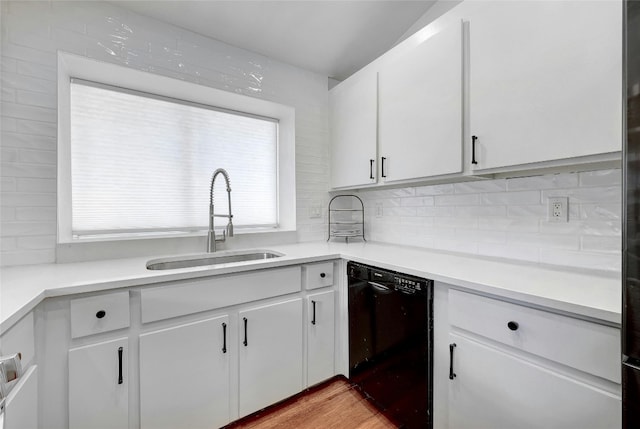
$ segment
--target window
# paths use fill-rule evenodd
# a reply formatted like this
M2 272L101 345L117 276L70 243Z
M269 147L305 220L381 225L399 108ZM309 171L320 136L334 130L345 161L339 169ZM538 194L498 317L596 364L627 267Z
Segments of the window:
M73 67L66 67L59 83L59 90L65 98L60 104L59 145L59 242L70 242L83 239L95 240L202 233L208 228L209 190L213 171L218 168L227 169L231 182L232 208L236 232L260 229L291 229L291 206L295 207L295 195L290 183L281 187L282 179L291 180L291 173L283 173L282 163L292 166L292 109L242 96L125 68L64 54L66 66L75 61L95 63L95 67L114 67L132 72L137 79L127 79L127 73L111 74L106 82L92 72L74 72ZM226 187L221 176L216 180L215 205L217 214L228 212ZM149 89L150 75L159 80ZM173 91L166 91L168 81ZM185 85L193 88L184 92ZM116 75L122 82L113 81ZM146 85L135 84L144 81Z

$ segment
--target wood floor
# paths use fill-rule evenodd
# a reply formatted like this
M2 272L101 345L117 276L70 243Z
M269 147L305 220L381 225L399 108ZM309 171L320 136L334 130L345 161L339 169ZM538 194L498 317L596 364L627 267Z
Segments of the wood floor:
M345 379L337 378L307 392L296 396L282 403L228 425L225 429L273 429L277 428L318 429L385 429L398 427L379 412Z

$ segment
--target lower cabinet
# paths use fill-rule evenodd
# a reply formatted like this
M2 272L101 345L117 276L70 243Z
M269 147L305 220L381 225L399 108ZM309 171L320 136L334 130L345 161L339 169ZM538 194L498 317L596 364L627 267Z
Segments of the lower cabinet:
M140 416L142 429L153 429L187 427L204 427L215 428L227 424L230 420L230 375L229 370L230 354L227 345L229 326L229 316L222 316L147 333L140 335Z
M335 321L335 294L333 290L313 294L306 297L307 315L306 325L307 335L307 385L310 386L321 382L335 375L334 357Z
M69 428L87 429L96 428L126 428L129 424L129 379L127 370L128 366L128 337L113 340L70 349L68 354L69 382Z
M35 365L29 368L19 380L13 389L6 398L6 406L4 412L4 426L2 426L2 413L0 413L0 426L4 429L31 429L38 428L38 367Z
M454 346L452 371L456 374L449 388L449 423L451 428L562 428L599 429L620 427L620 399L612 394L578 381L495 348L452 333L449 339Z
M301 391L303 387L302 347L302 298L297 298L286 301L249 308L239 312L240 335L238 336L239 342L239 415L242 417Z

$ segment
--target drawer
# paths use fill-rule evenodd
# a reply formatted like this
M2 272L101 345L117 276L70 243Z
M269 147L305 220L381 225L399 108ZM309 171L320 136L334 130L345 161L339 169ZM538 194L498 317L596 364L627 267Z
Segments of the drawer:
M621 350L619 329L502 301L455 290L449 290L449 321L451 325L513 347L609 380L620 384L620 356Z
M141 290L142 322L145 323L229 306L301 291L301 270L299 266L285 268L268 270L242 274L207 278L173 283L163 286L146 288Z
M113 293L85 298L72 299L70 304L71 320L71 334L72 338L76 338L119 329L130 327L129 292L127 291Z
M311 264L305 266L305 288L308 290L331 286L334 284L334 262L325 262L323 263Z

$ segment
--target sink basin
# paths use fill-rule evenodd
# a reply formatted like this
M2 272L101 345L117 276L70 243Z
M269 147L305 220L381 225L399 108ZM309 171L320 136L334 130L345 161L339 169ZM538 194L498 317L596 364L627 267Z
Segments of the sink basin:
M265 250L258 250L260 251L240 252L209 253L205 254L184 256L172 258L165 258L148 261L146 268L149 270L166 270L195 267L204 266L208 266L231 263L254 261L270 259L285 256L281 253Z

